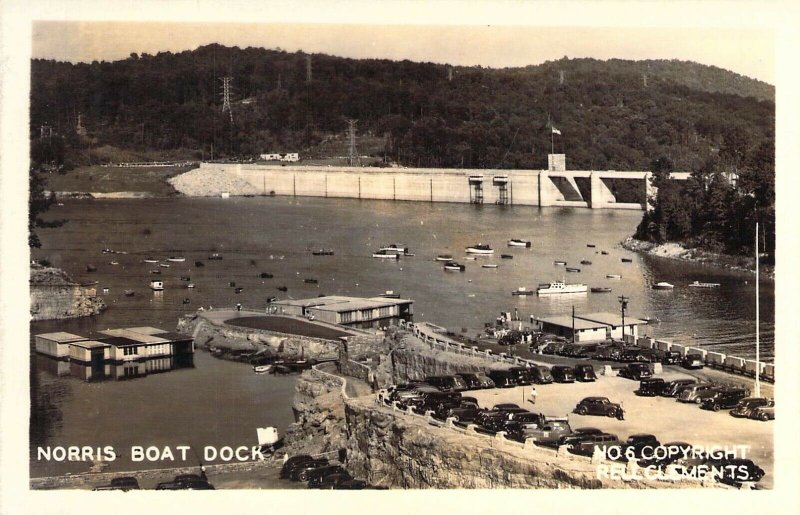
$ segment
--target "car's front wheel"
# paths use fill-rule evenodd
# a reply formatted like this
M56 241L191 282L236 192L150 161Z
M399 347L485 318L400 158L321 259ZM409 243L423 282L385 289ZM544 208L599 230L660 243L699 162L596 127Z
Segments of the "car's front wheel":
M586 415L588 411L586 407L585 406L581 406L576 410L579 415Z
M720 410L720 406L718 404L714 404L712 407L713 411L717 412L718 411Z
M768 421L770 419L768 414L765 413L760 415L760 419L763 421Z
M701 405L702 400L698 397L694 399L694 403L699 405L700 403Z
M612 408L607 411L606 415L611 418L615 417L617 413L617 410L613 408Z

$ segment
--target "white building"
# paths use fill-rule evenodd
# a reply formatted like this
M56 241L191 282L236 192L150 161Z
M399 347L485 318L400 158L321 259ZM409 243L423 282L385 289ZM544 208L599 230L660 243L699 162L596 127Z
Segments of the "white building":
M569 315L563 315L540 318L531 317L531 321L538 330L567 338L572 341L574 327L574 342L602 341L610 338L617 339L622 339L623 329L621 314L605 312L596 312L598 313L578 314L573 317ZM638 337L638 326L646 323L646 321L633 317L625 316L624 335Z
M283 155L280 159L281 161L286 162L298 162L299 160L299 154L297 153L288 153Z

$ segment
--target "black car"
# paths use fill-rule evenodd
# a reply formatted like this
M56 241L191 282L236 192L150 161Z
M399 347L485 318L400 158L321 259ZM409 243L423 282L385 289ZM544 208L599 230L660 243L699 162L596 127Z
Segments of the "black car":
M425 379L427 383L438 388L444 392L449 392L462 391L467 389L467 386L459 376L432 376Z
M297 465L292 468L289 474L289 479L293 481L307 481L309 472L314 469L323 467L329 465L329 460L323 458L305 462Z
M531 385L533 382L532 376L529 369L525 367L512 367L507 370L513 374L516 381L518 385Z
M637 348L638 349L629 349L623 350L619 357L618 361L627 363L642 362L648 361L648 357L642 350Z
M650 434L634 434L629 436L627 440L620 445L619 459L622 461L636 460L640 459L644 456L653 456L657 448L660 447L660 443L654 435Z
M705 463L705 466L710 468L714 474L720 474L715 478L721 483L739 487L744 482L759 482L764 476L766 472L762 469L750 459L732 458L724 458L717 460L710 460Z
M480 414L476 417L476 421L482 426L492 431L502 431L504 428L507 421L512 420L513 416L517 414L528 413L524 408L509 408L504 410L494 411L490 411Z
M470 390L480 389L484 387L476 374L468 373L460 373L455 375L460 377L466 386L466 390Z
M314 461L312 456L305 454L290 457L283 465L280 472L279 477L282 479L288 479L291 471L294 467L307 462Z
M199 479L189 480L165 482L158 483L155 489L158 490L214 490L215 488L205 480Z
M680 364L682 360L682 356L680 352L674 351L664 351L661 357L660 362L665 365Z
M663 390L661 394L662 396L671 397L676 397L681 389L694 384L698 381L695 379L678 379L666 383Z
M126 476L111 479L110 484L102 486L96 487L92 490L100 491L98 490L122 490L120 491L136 490L140 489L138 481L135 477Z
M553 382L553 377L548 367L542 366L534 366L530 368L531 378L535 384L549 384Z
M555 382L560 383L571 383L575 382L575 375L573 371L572 367L568 366L557 365L552 367L551 368L551 373Z
M333 475L337 475L350 477L350 474L344 468L339 465L330 465L313 470L308 472L308 488L320 488L329 476Z
M593 366L588 364L580 364L574 366L574 374L576 379L580 382L594 382L597 378L595 371Z
M453 418L455 422L470 422L475 421L477 416L481 409L476 406L469 403L469 405L464 405L452 406L442 405L436 412L436 417L443 420L449 418Z
M568 450L575 454L590 456L593 454L596 448L601 448L606 449L619 444L618 436L610 433L590 434L586 438L573 442L568 445Z
M505 388L509 388L517 386L516 375L507 370L489 370L489 376L495 384L496 387Z
M558 439L558 446L566 445L585 439L592 435L601 434L604 432L598 428L590 427L584 427L576 429L570 434L562 436Z
M639 389L635 393L640 396L650 397L662 395L668 383L667 384L663 378L648 378L640 380Z
M703 399L701 406L702 408L717 411L721 409L729 409L737 407L740 401L748 395L748 391L743 388L726 388L716 392L711 396Z
M520 412L527 411L512 403L496 404L492 409L480 409L475 418L476 423L483 425L484 421L490 417L500 414L504 414L509 411Z
M342 473L331 474L326 476L319 481L315 481L313 485L310 482L308 486L310 488L329 489L334 489L337 484L344 481L349 481L353 479L349 473L346 472Z
M646 379L652 377L652 373L650 367L647 363L631 363L618 371L618 376L636 380Z
M607 397L587 397L580 401L576 406L574 412L581 415L597 415L611 417L619 417L623 412L621 405L611 402Z
M702 355L698 354L691 354L684 357L681 363L684 368L689 369L701 369L704 367L704 363Z

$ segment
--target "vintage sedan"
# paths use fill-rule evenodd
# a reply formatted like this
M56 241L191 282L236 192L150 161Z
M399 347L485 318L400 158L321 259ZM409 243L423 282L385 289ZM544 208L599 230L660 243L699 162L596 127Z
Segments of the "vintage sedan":
M619 417L624 411L621 405L616 403L612 403L607 397L586 397L578 403L573 411L580 415L595 415L611 417Z

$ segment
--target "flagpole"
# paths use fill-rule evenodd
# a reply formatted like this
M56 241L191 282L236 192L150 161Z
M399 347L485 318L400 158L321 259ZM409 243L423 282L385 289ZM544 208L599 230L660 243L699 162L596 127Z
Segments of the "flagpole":
M552 126L551 129L551 154L554 154L554 134Z
M756 239L755 243L756 255L756 330L756 346L755 395L756 397L760 397L760 352L759 329L759 323L760 319L759 310L759 225L756 221Z

